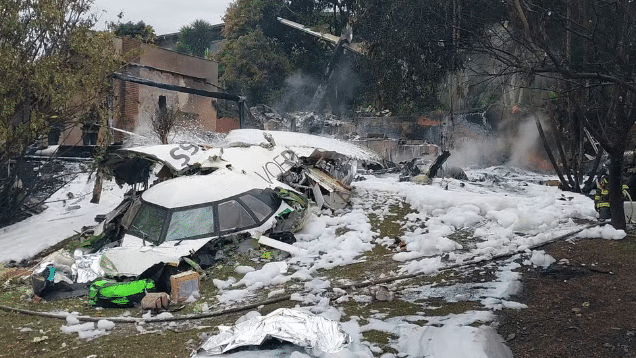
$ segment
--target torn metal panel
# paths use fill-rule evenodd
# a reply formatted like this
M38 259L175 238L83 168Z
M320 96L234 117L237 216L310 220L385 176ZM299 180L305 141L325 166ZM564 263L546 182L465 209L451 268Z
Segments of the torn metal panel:
M112 223L116 223L120 217L127 213L134 200L130 197L126 196L124 200L114 209L112 211L105 215L104 219L95 229L93 233L94 236L98 236L104 234L105 231L112 226Z
M284 308L280 308L263 317L256 317L238 324L233 327L218 327L223 331L219 334L211 337L200 347L199 351L204 351L208 354L221 354L238 347L261 345L268 337L276 338L308 349L312 349L316 356L325 353L337 353L346 347L352 339L342 328L340 323L311 313Z
M429 178L435 177L437 173L437 172L442 166L451 154L449 153L451 152L444 150L436 159L430 167L428 172L427 174Z
M308 196L313 193L316 202L321 208L323 203L330 208L341 208L346 206L351 196L348 186L354 179L358 169L358 161L369 163L378 163L379 157L374 153L359 147L354 144L334 139L299 133L252 130L234 130L228 136L225 141L230 145L251 146L250 149L266 144L263 138L263 133L270 133L277 146L284 146L289 150L275 160L261 167L257 173L264 179L275 177L298 190L302 191ZM322 172L318 173L311 169L315 177L311 183L307 182L308 174L307 167L319 168ZM277 165L283 160L281 157L291 158L283 165ZM311 186L317 182L327 183L318 185L323 190ZM230 160L227 152L223 157L236 164L237 160ZM327 191L328 193L318 194L322 191Z
M180 263L182 257L187 256L203 247L211 239L188 240L175 247L173 243L162 246L156 246L149 243L144 244L142 240L127 234L122 243L122 247L114 247L103 252L100 261L100 267L106 276L114 277L119 276L134 277L138 276L152 266L158 263L163 263L176 266Z
M296 153L298 157L309 157L315 149L321 149L327 151L333 151L354 159L372 162L381 162L380 156L370 149L364 148L352 143L336 139L303 133L280 131L266 131L255 129L241 129L232 131L226 136L225 141L227 146L241 145L248 146L257 146L267 143L262 133L267 133L272 136L277 146L284 147L291 150Z
M303 255L307 255L307 250L300 248L294 246L265 236L261 236L258 241L260 244L264 245L287 252L294 256Z
M311 187L313 196L318 208L322 208L324 206L325 202L325 198L322 193L321 190L320 186L316 183L314 183Z
M351 197L351 190L349 186L338 181L337 180L321 170L317 168L307 168L306 172L309 179L316 185L323 189L318 196L315 189L314 192L315 197L321 196L323 199L326 206L334 210L344 208L348 203Z
M129 185L140 184L144 184L146 187L149 178L150 170L154 163L152 161L145 158L134 157L128 158L117 155L113 155L101 163L101 166L113 175L118 185L129 184Z
M321 169L337 180L341 183L346 186L350 185L354 178L357 172L358 165L358 161L335 151L327 151L319 149L315 149L310 156L305 159L307 163Z
M194 165L204 168L216 169L225 167L228 163L221 161L222 148L208 148L200 145L192 144L167 144L161 145L138 147L123 149L122 152L145 157L157 162L159 162L169 167L173 173L179 175Z

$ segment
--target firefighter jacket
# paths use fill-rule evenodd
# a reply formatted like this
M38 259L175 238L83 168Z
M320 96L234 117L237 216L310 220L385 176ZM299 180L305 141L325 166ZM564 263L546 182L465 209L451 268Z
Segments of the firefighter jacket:
M599 185L596 194L594 198L595 208L597 211L604 207L610 208L609 197L609 191L606 185ZM628 199L627 195L629 189L627 184L622 184L622 192L624 200Z

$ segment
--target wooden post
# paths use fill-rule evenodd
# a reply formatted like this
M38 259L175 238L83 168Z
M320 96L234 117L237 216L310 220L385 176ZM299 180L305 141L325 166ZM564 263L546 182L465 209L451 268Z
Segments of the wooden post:
M96 204L100 203L102 189L103 181L103 175L101 169L98 169L96 174L95 185L94 185L92 198L90 202Z

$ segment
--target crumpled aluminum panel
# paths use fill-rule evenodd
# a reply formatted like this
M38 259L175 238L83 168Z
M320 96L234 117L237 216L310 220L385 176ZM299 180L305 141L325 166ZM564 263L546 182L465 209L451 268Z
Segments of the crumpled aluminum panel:
M99 277L104 277L104 272L100 265L102 254L100 253L98 254L89 254L81 256L77 256L75 259L75 263L73 266L74 275L76 275L76 283L87 283L92 281Z
M212 355L221 354L237 347L262 344L267 338L271 337L286 341L302 347L311 349L315 352L335 353L343 349L350 341L349 335L343 331L340 323L314 314L285 308L280 308L265 316L254 318L235 325L215 336L210 337L207 341L203 343L199 350Z

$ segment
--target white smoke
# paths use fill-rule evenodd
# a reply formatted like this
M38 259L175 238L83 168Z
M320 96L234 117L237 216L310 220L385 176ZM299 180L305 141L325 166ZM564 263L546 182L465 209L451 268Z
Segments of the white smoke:
M538 154L538 150L541 146L539 137L539 133L533 118L531 116L523 119L523 122L518 127L517 134L511 142L510 153L510 159L508 164L518 167L526 167L531 164L532 156L536 157Z
M485 136L465 137L455 141L455 147L451 152L451 156L448 161L448 165L463 167L485 167L497 165L508 165L523 168L541 170L545 170L547 162L544 158L544 150L533 115L539 115L541 120L545 118L539 114L532 114L522 117L508 118L501 123L495 133ZM542 122L542 126L546 131L547 126Z

